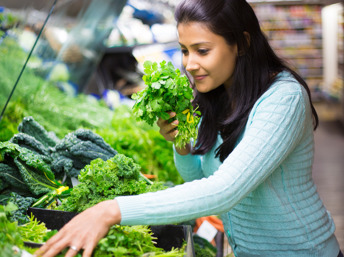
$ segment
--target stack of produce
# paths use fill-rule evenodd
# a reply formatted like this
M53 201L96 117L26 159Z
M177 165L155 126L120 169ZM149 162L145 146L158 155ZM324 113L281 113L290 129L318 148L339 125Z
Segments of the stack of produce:
M38 206L51 204L55 199L55 197L61 197L66 193L68 187L72 187L71 178L77 178L81 169L95 159L100 158L104 160L110 159L118 153L98 135L89 130L81 129L75 131L68 134L61 140L56 137L54 133L48 132L38 123L31 117L26 117L18 127L19 133L15 135L7 142L0 142L0 195L4 202L7 197L14 192L22 196L38 198L44 196L40 201Z
M102 101L91 100L88 96L81 94L74 97L68 96L53 85L49 84L41 77L37 73L34 68L37 61L33 55L27 67L22 76L0 123L0 141L8 141L19 132L17 128L25 117L31 116L50 133L54 133L59 139L81 128L92 130L103 138L106 143L110 144L113 149L131 158L142 167L142 172L153 176L156 181L172 182L172 184L179 184L184 183L174 165L173 158L172 143L165 140L160 134L157 126L151 126L137 121L130 108L124 105L120 106L113 111L108 108ZM0 95L0 107L3 107L18 76L27 55L12 38L7 37L0 45L0 74L6 74L0 81L0 87L2 91Z

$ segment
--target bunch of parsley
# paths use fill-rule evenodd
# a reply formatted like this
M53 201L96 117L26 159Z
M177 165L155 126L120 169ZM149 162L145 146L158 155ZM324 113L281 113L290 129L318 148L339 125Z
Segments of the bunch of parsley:
M200 112L193 108L191 101L193 98L193 93L188 79L185 75L181 75L180 69L175 69L171 62L162 61L159 66L157 62L145 61L143 66L145 75L143 75L143 79L146 85L144 89L137 93L132 95L132 99L136 101L133 107L133 112L138 120L142 120L151 125L159 118L166 120L169 120L169 114L167 113L172 111L176 113L176 118L179 122L178 127L178 133L175 140L176 146L183 148L188 142L189 144L191 138L196 139L198 131L198 125L200 118Z

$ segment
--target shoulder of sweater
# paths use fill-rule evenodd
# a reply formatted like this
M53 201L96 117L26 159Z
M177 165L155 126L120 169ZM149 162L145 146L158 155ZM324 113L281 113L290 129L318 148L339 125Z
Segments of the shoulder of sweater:
M290 72L286 71L283 71L277 75L276 79L272 84L268 90L262 95L264 96L265 94L269 95L274 93L286 95L292 95L294 94L301 95L305 94L303 86L296 80Z
M286 101L288 102L292 99L298 99L302 102L307 102L307 93L304 87L294 78L292 74L286 71L284 71L278 74L276 79L271 85L267 91L256 101L255 105L256 107L262 103L267 103L267 101L273 103L277 103L280 101L281 104Z
M262 110L266 110L267 107L275 109L278 108L289 108L293 105L300 113L303 113L305 107L308 100L307 93L303 86L292 76L292 74L286 71L284 71L278 74L276 79L267 91L258 99L254 105L252 110L251 115L255 114L258 109ZM260 106L264 109L259 108Z

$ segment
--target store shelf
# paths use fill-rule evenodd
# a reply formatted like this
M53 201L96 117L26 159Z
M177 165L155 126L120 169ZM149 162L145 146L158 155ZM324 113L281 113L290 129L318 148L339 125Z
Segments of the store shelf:
M293 68L300 73L313 91L322 86L323 70L323 54L322 39L321 10L322 6L318 4L306 5L290 2L284 5L273 3L262 5L262 3L251 3L259 19L261 26L271 45L278 55L285 60Z

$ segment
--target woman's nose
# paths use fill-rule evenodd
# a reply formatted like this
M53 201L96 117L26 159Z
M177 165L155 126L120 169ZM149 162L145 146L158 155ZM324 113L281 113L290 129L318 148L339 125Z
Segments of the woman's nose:
M188 57L185 61L185 68L188 72L196 70L199 68L199 65L197 61L192 56L188 56Z

